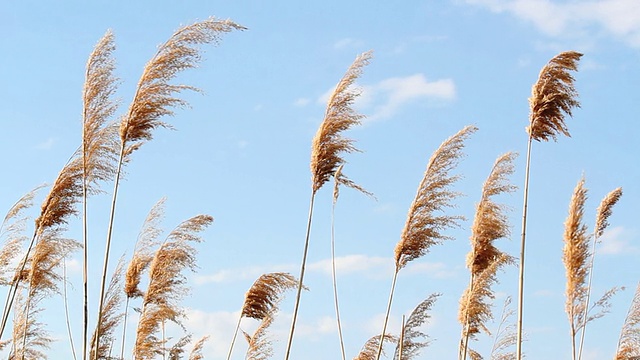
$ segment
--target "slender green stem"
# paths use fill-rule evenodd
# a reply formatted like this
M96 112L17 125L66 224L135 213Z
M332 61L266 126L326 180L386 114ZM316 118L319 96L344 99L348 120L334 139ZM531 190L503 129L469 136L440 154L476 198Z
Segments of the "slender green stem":
M335 247L335 209L336 201L333 202L331 217L331 253L332 273L332 277L334 297L334 301L336 316L337 326L341 351L342 360L346 360L346 356L343 337L340 315L339 306L337 284L336 266Z
M101 289L99 299L97 326L95 331L94 358L98 360L98 353L100 341L100 330L102 323L102 316L104 303L106 283L107 274L111 242L115 211L120 176L124 157L125 145L127 145L123 142L121 147L115 179L108 226L106 243L105 247L104 260L101 279Z
M242 314L241 314L238 320L231 343L228 353L227 360L230 360L235 342L237 337L237 335L240 325L242 318Z
M296 296L293 315L287 345L285 356L285 360L289 359L296 324L300 301L302 289L303 289L303 282L305 271L309 244L313 210L315 194L317 192L312 191L310 202L308 220L304 247L299 279Z
M523 207L521 242L519 265L519 273L518 296L517 332L516 353L516 360L522 360L523 325L524 282L525 250L526 229L527 221L528 193L529 189L529 180L531 156L532 140L532 136L530 135L528 140L527 153L527 157L525 171L524 198Z
M399 270L397 264L396 266L393 277L390 293L387 306L384 322L383 329L381 334L376 357L376 360L379 360L382 353L383 345L387 327L393 298L397 277Z

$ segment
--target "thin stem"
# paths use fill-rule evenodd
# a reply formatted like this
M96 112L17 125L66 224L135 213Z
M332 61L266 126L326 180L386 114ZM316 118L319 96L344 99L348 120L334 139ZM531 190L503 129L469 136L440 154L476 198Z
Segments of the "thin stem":
M584 342L585 335L587 322L588 318L588 314L590 295L592 283L593 271L595 254L595 250L598 237L594 234L591 259L590 258L589 274L586 297L584 305L583 319L582 328L579 346L578 355L578 359L581 359Z
M469 292L467 296L467 303L465 309L466 309L465 318L465 323L463 326L463 332L461 341L461 345L462 349L459 353L460 357L460 360L465 360L467 356L468 349L469 333L469 308L471 301L471 296L473 291L474 279L475 278L473 273L471 273L471 277L469 289Z
M82 359L86 360L87 352L88 321L88 236L87 213L87 186L86 161L83 166L84 171L83 178L83 211L82 215L83 237L83 334ZM86 149L84 149L83 156L86 156ZM83 138L83 147L87 145L84 144L84 135ZM74 354L74 360L75 358L75 352Z
M128 306L130 298L128 295L125 304L125 312L123 318L123 332L121 346L121 354L120 359L124 359L125 346L126 332L127 321L128 311Z
M235 343L242 318L242 314L241 314L238 320L233 337L231 343L230 348L228 352L227 360L230 360L232 353L233 348Z
M389 298L386 311L383 328L380 338L376 358L376 360L379 360L381 355L385 336L386 331L390 314L390 311L394 294L397 277L400 268L396 265L393 277Z
M110 249L116 204L119 182L124 157L125 145L124 141L121 146L117 170L115 175L114 188L111 205L107 236L105 248L104 259L101 282L101 288L99 302L97 325L95 332L96 336L95 339L94 358L98 359L98 352L100 341L100 330L102 322L102 317L104 302L108 265Z
M331 217L331 249L332 277L334 297L334 302L336 314L336 318L341 352L342 360L346 360L346 355L344 345L341 323L340 316L338 296L337 283L336 267L335 248L335 211L336 201L333 202Z
M402 318L401 330L400 335L399 344L398 349L399 347L398 354L398 359L396 360L402 360L403 347L405 334L405 315L403 315Z
M523 205L521 244L519 264L518 302L517 327L516 358L518 360L522 360L522 350L523 334L522 330L523 316L524 288L524 271L526 228L529 184L530 164L531 159L532 137L533 136L529 135L527 151L527 157L525 171L524 198Z
M73 337L70 322L69 310L68 305L67 287L66 264L66 258L63 258L63 296L64 302L65 314L67 329L68 334L73 358L75 360L77 359L76 355L75 348L73 341Z
M305 242L300 272L299 281L297 289L296 298L293 315L285 356L285 360L289 359L295 328L303 285L303 281L304 277L309 244L311 226L315 194L317 192L312 191L310 202L308 219Z

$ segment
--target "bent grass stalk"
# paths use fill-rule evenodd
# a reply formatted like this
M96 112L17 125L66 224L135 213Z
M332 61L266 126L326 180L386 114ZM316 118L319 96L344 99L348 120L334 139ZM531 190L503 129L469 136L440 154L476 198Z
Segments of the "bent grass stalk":
M532 88L532 95L529 100L530 107L529 124L527 128L528 140L525 173L521 241L520 247L518 291L516 359L522 360L523 324L525 255L528 200L531 156L532 140L541 141L557 140L558 135L570 136L565 123L565 115L572 116L572 109L581 106L577 99L578 94L574 86L574 78L569 71L577 71L577 64L583 54L573 51L567 51L559 54L552 58L542 69L535 84Z
M310 168L312 175L312 188L304 246L292 319L285 354L285 360L289 358L295 330L306 266L315 195L320 188L333 176L340 165L345 162L341 154L358 151L353 144L353 140L343 137L342 132L347 130L353 126L359 124L363 116L357 113L352 107L356 98L361 93L352 89L353 82L362 74L363 67L367 65L372 55L370 51L356 57L354 61L338 84L329 98L324 118L312 141Z
M441 214L448 208L453 207L452 201L460 195L449 188L458 180L459 176L449 174L457 165L463 154L464 141L478 128L470 125L465 127L457 133L443 142L430 158L424 175L418 187L417 193L410 207L405 225L402 232L401 237L395 248L395 268L382 331L379 339L376 360L381 356L398 274L400 270L410 262L426 254L431 246L438 244L451 238L441 231L458 226L458 222L463 217Z

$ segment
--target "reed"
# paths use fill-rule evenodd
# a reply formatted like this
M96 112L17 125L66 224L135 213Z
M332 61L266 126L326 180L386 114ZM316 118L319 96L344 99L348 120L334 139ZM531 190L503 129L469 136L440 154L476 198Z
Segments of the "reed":
M135 359L152 359L157 355L163 355L165 351L166 341L163 337L158 339L158 333L166 322L170 321L179 325L183 316L183 311L178 303L186 294L187 289L185 286L186 278L182 271L187 270L194 270L196 252L191 243L196 243L202 240L198 234L213 222L213 217L206 215L198 215L185 221L172 230L156 252L149 266L149 281L147 289L143 297L139 321L137 326L134 353Z
M428 335L419 330L431 317L429 312L437 299L441 294L432 294L421 302L413 309L406 322L403 321L400 337L394 353L394 360L409 360L414 359L419 355L422 348L427 347L430 343Z
M496 273L502 266L515 262L512 257L502 252L495 246L494 242L502 238L507 238L510 234L508 219L505 206L495 202L493 198L501 194L515 191L515 186L511 185L508 178L512 175L514 170L513 161L517 155L511 153L507 153L502 155L496 160L488 177L483 186L481 199L477 205L470 239L472 248L467 257L467 266L470 270L471 280L460 301L460 306L458 318L462 325L461 348L459 354L459 359L467 359L468 341L481 331L489 332L486 326L486 322L493 318L490 301L495 298L490 286L497 281Z
M596 220L594 228L592 247L592 253L588 267L588 280L586 288L586 295L584 305L583 319L581 336L578 351L578 358L581 359L584 345L584 340L586 332L586 326L589 319L588 314L588 309L592 285L593 273L596 250L596 245L601 241L601 237L606 229L609 225L608 219L612 214L613 207L618 202L622 195L622 188L616 188L605 196L598 207L596 213Z
M519 262L519 273L517 323L517 341L516 356L517 360L522 360L523 324L524 294L525 260L527 217L532 140L541 141L557 140L558 135L570 136L565 120L566 115L572 116L573 109L580 106L571 71L577 71L578 62L583 54L573 51L567 51L554 56L541 70L537 80L532 88L532 94L529 100L530 109L529 124L526 129L528 134L528 140L523 193L524 191L521 240Z
M381 336L378 343L378 349L376 360L382 355L383 337L386 332L398 274L408 263L426 254L431 246L439 244L452 238L442 232L457 225L462 216L444 214L446 209L453 207L452 201L460 195L450 188L458 179L460 175L449 174L456 166L463 155L464 142L477 128L469 125L464 128L443 142L433 154L429 160L425 173L418 187L417 193L409 209L408 216L399 241L395 248L395 268Z
M231 358L233 349L242 318L252 318L262 321L265 328L269 326L276 311L282 295L287 290L296 288L298 284L298 280L293 276L287 273L270 273L261 275L253 284L246 294L241 313L236 326L227 357L227 360ZM257 344L263 344L263 335L259 335L254 341L256 348L254 352L254 356L258 357L260 352L258 349L262 347ZM250 349L252 342L250 340Z
M398 341L398 338L392 335L387 334L383 336L376 335L368 339L363 346L359 354L352 360L375 360L378 355L380 345L379 342L381 341L393 343Z
M621 329L617 346L615 360L631 360L640 356L640 283L638 283L635 293Z
M115 159L118 152L117 134L115 125L107 123L117 109L117 103L112 99L117 88L117 80L113 74L115 67L115 62L112 56L115 49L114 38L112 31L107 31L103 38L99 41L90 55L86 65L85 80L83 91L83 119L81 152L82 162L82 191L83 265L83 318L82 359L86 359L87 353L88 321L88 254L89 250L88 237L88 216L87 201L89 193L96 188L91 184L111 180L115 172Z
M312 176L312 187L304 246L292 319L285 354L285 360L289 359L292 344L296 326L306 266L309 245L314 203L316 193L334 174L340 165L344 163L343 154L358 151L355 147L352 139L346 138L341 133L360 123L363 115L357 113L352 107L355 100L361 93L352 87L356 79L362 74L364 66L368 64L372 56L372 52L366 52L357 56L330 96L327 105L324 118L312 141L310 168Z

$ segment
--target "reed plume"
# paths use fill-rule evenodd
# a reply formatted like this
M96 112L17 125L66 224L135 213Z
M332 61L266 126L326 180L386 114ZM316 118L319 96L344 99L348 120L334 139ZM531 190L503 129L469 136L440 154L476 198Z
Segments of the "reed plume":
M355 360L375 360L378 352L379 344L380 340L393 343L398 341L398 338L394 336L389 334L385 334L384 336L376 335L373 336L366 341L361 350L357 356L352 359Z
M213 222L213 217L206 215L199 215L185 221L170 232L165 241L155 253L154 257L149 267L149 284L143 298L141 312L136 333L134 355L135 359L151 359L155 356L163 354L165 343L164 339L158 339L157 333L165 322L170 321L180 325L183 312L178 303L186 294L188 289L185 287L186 279L182 272L186 268L194 271L196 251L190 243L202 241L198 234Z
M27 359L32 360L48 359L45 351L49 349L53 339L42 322L37 321L38 315L44 310L37 306L44 295L40 293L31 298L31 306L27 306L26 301L23 295L18 295L16 300L17 308L14 314L14 322L12 334L12 347L9 354L9 359Z
M51 187L50 191L45 198L41 207L40 215L36 218L34 231L27 249L18 266L10 288L8 292L3 313L2 322L0 325L0 338L4 332L14 300L19 288L19 283L25 278L22 274L24 273L28 262L31 258L31 254L35 244L43 239L50 240L58 235L63 230L71 215L76 215L78 212L75 206L83 195L83 164L82 159L76 152L62 169Z
M203 336L197 341L195 343L191 351L189 356L189 360L200 360L204 359L204 355L202 353L204 345L209 338L209 336Z
M263 321L266 317L270 317L275 311L283 293L288 290L296 288L298 282L295 277L287 273L278 272L276 273L270 273L261 275L252 285L245 295L245 298L230 347L227 358L230 359L242 318L245 317Z
M97 329L93 333L91 340L92 347L90 353L90 360L108 359L113 345L117 339L115 332L120 323L123 322L124 316L121 311L123 286L124 264L122 257L113 273L107 290L105 306L100 323L101 327L100 331L101 337L99 343L96 339ZM94 346L98 346L97 350Z
M107 273L118 189L123 164L129 161L132 153L141 147L144 142L152 139L154 129L161 127L171 127L166 123L162 121L162 117L174 115L173 108L187 105L186 101L176 96L184 90L198 90L194 87L186 85L176 85L170 83L181 71L195 67L200 60L199 45L210 43L218 44L222 35L233 30L244 30L245 28L229 20L220 20L213 18L180 28L163 44L159 48L151 60L146 64L136 89L134 97L127 112L122 118L119 126L120 150L117 162L110 214L106 239L98 309L98 319L100 319L103 308Z
M169 350L169 355L168 359L171 360L179 360L184 359L182 355L186 352L185 348L191 341L191 335L186 335L179 339Z
M460 175L449 174L456 166L463 155L464 141L478 129L470 124L443 142L430 158L424 175L418 187L417 193L409 209L408 216L401 234L400 240L395 246L395 269L385 316L382 334L385 334L389 318L398 272L410 262L426 254L431 246L438 244L451 238L442 232L447 229L458 226L458 221L462 219L462 216L444 214L445 209L453 207L452 201L460 194L453 192L450 188L458 179ZM378 352L376 360L382 355L382 337L378 343Z
M33 351L34 357L39 351L30 347L42 347L42 344L50 342L50 338L43 324L32 318L42 311L39 305L41 301L50 296L60 292L58 285L63 279L58 271L66 256L79 247L78 243L72 240L61 237L62 228L49 228L40 234L39 240L35 245L29 260L29 267L26 271L25 278L26 283L24 287L25 293L17 319L13 326L18 328L18 333L14 328L14 349L20 354L20 358L30 358L29 354ZM15 338L15 334L20 334L22 338Z
M115 172L115 164L118 147L116 128L113 124L107 123L117 109L117 103L112 99L117 87L117 80L113 74L115 63L112 54L115 49L114 37L111 31L107 31L91 53L86 65L85 81L83 91L83 119L82 142L83 182L82 186L83 196L83 209L82 213L83 233L83 317L82 358L86 359L87 354L88 324L88 250L87 200L89 193L96 192L97 182L110 180Z
M575 336L582 327L586 295L587 291L586 282L587 281L588 269L587 261L590 255L589 248L589 237L587 233L587 226L583 224L584 205L587 198L587 191L584 187L584 177L577 184L570 202L569 213L565 224L563 258L563 262L565 266L567 282L566 285L566 297L565 310L568 316L570 325L570 334L572 338L572 359L576 359L577 353Z
M496 160L488 177L483 185L481 199L477 205L474 221L472 227L471 244L472 248L467 257L467 265L471 273L471 280L460 301L459 315L458 316L463 328L462 332L460 358L466 359L469 338L474 339L476 334L483 330L488 333L485 323L492 318L491 305L488 301L494 298L493 292L490 287L497 280L496 275L497 270L504 265L515 262L513 258L500 251L494 244L496 240L509 237L510 233L508 218L505 212L505 205L494 202L493 197L515 191L516 187L510 184L508 177L513 174L514 168L513 164L516 154L509 152L502 155Z
M272 324L274 317L274 312L272 311L263 316L260 324L252 336L248 337L249 343L245 359L248 360L264 360L269 359L273 355L272 340L269 338L267 330Z
M425 322L429 320L430 316L429 312L440 294L432 294L414 308L403 327L401 333L394 355L394 360L410 360L416 358L419 354L421 349L429 345L428 335L418 329L425 324Z
M490 356L490 360L513 360L516 356L515 351L506 351L517 343L516 324L509 324L510 318L514 315L515 311L510 308L512 299L509 295L504 302L502 313L498 327L495 333L494 340Z
M399 241L395 248L395 261L396 269L400 270L410 262L426 254L431 246L439 244L452 238L442 233L447 229L458 226L458 222L463 217L442 214L446 208L453 207L452 201L460 195L449 188L459 179L458 175L449 174L457 165L463 155L462 150L464 146L464 141L478 128L470 125L465 127L457 133L443 142L430 158L423 178L418 188L417 193L409 209L408 216Z
M573 51L567 51L559 54L552 58L541 70L537 80L532 89L532 95L529 99L530 110L529 123L527 129L528 137L527 156L525 170L524 193L521 241L519 263L519 278L518 295L516 360L522 360L524 290L524 274L527 216L532 141L547 141L551 139L556 140L559 134L569 136L569 132L565 122L565 115L572 116L573 108L581 106L577 99L578 94L574 86L574 79L570 71L577 71L578 62L583 54Z
M148 268L154 256L154 250L159 245L157 240L161 233L160 223L164 215L164 209L166 198L162 198L155 204L149 212L138 235L133 255L127 267L124 277L124 284L123 288L126 297L124 317L122 321L123 325L121 351L121 358L124 358L127 320L129 303L132 298L138 298L144 296L143 292L139 287L142 275Z
M640 356L640 282L636 289L633 299L626 316L620 333L616 351L616 360L631 360Z
M358 124L363 117L352 108L355 99L360 95L359 91L354 90L352 86L357 78L362 74L363 69L369 62L372 56L372 52L366 52L357 56L330 96L323 120L312 141L310 168L312 176L312 189L309 207L309 212L299 280L291 325L286 348L285 360L289 359L297 318L303 284L307 258L315 195L318 190L333 176L338 167L345 162L341 154L358 151L353 144L353 140L343 137L341 133Z
M38 186L20 198L8 211L0 227L0 238L4 239L4 244L0 250L0 285L12 285L12 279L8 277L13 270L11 267L15 260L20 258L23 243L29 239L21 233L26 229L26 223L29 218L22 213L27 209L33 206L33 199L36 194L43 186Z
M593 273L596 245L599 242L604 231L609 225L608 219L612 213L613 206L618 202L622 195L622 188L616 188L604 197L597 209L596 216L596 220L594 230L592 248L592 253L588 270L588 280L585 301L581 336L579 346L578 355L578 359L581 359L587 323L589 320L588 313L588 309L592 285Z

